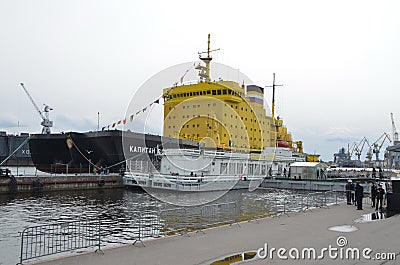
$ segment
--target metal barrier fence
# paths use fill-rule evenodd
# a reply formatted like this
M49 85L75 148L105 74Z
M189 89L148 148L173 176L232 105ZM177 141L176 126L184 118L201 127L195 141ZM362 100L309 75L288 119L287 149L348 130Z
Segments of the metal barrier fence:
M158 211L145 211L143 212L136 212L133 217L134 223L133 227L135 232L133 234L133 238L134 240L133 245L137 242L141 242L144 247L145 245L142 239L146 238L155 237L159 237L160 235L161 224L160 221L160 216Z
M315 208L329 207L330 205L337 204L345 199L342 192L332 191L328 191L324 192L315 192L293 196L292 195L275 199L273 206L274 211L278 217L281 214L287 214L291 212L297 212L309 210Z
M97 247L96 251L100 251L101 238L100 231L100 220L80 220L78 221L64 222L60 223L38 226L29 227L23 230L21 234L21 239L20 260L19 264L23 264L24 261L50 255L81 249L92 247Z
M226 203L221 203L215 204L205 205L201 207L200 230L204 233L203 229L214 226L237 223L237 218L238 214L236 202L228 202Z
M179 208L165 209L160 211L161 229L161 233L166 236L171 235L175 235L177 234L182 235L186 234L190 231L197 229L197 225L196 224L200 218L198 213L194 212L189 214L188 209L181 207Z

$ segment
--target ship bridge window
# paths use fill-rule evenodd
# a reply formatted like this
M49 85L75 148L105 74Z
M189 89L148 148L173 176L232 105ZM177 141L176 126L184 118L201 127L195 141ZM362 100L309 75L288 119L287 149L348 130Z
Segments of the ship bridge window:
M176 98L176 94L173 94L173 98Z
M191 96L193 96L193 93L191 92L188 94ZM246 110L247 112L247 109Z
M221 90L217 90L217 94L220 95L221 95Z
M216 95L216 90L212 90L212 95Z
M233 91L229 89L228 92L229 95L231 95Z
M209 89L207 92L207 95L211 94L211 91Z
M225 95L227 94L227 90L225 88L223 91L224 96Z

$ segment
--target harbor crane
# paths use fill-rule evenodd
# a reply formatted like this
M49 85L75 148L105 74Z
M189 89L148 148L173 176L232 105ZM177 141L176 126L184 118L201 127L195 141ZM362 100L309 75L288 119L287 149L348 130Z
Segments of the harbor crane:
M399 142L397 129L396 128L394 120L393 113L390 113L391 117L392 127L392 132L393 142L395 145Z
M379 156L380 150L382 147L386 139L387 140L390 142L391 142L391 140L389 136L385 131L372 145L372 150L376 157L376 161L379 161Z
M45 104L44 103L44 107L43 111L41 111L26 88L25 87L23 83L20 83L20 84L24 91L25 92L35 108L37 112L38 112L42 119L41 125L43 126L42 130L42 134L50 134L51 132L51 128L53 125L53 121L50 120L49 115L50 111L53 110L51 107Z
M371 145L369 143L367 138L365 137L363 137L363 138L360 142L355 149L355 153L357 157L358 161L360 161L362 152L364 148L365 144L367 144L370 148L371 150Z
M352 157L355 150L356 152L357 148L357 143L354 142L350 147L350 144L348 144L348 157L350 161Z

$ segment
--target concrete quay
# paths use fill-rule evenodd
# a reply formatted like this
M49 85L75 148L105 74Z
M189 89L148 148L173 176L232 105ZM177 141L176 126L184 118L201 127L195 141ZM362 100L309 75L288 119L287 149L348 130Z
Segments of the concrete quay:
M187 236L176 236L145 241L145 246L139 243L114 248L104 249L104 254L93 252L73 255L38 263L42 265L105 265L113 264L152 265L225 264L231 263L213 263L213 262L235 254L251 251L256 251L268 244L268 249L275 248L284 248L288 251L281 255L288 256L287 260L280 259L275 250L272 261L269 257L265 259L253 259L242 263L249 264L387 264L392 265L400 263L400 214L385 219L359 223L354 221L363 215L375 212L369 205L364 205L364 210L358 210L353 206L341 204L323 208L313 209L306 212L294 213L242 223L205 230L205 233L191 233ZM314 248L318 256L324 257L318 260L310 260L306 253L306 259L301 259L301 254L304 248ZM342 258L334 258L334 254L340 255L340 248L345 254L348 248L358 248L361 257L358 259L350 253L348 258L343 253ZM328 230L332 227L345 225L358 228L358 230L351 232L339 232ZM394 253L395 260L379 260L375 259L377 253ZM289 258L289 252L293 248L300 250L300 259ZM321 249L330 247L339 249L331 255L326 251L321 254ZM364 254L372 259L366 259L363 255L363 251L367 248L372 249ZM338 245L340 235L342 244L347 241L346 245ZM291 252L293 257L296 252Z
M119 188L124 187L122 181L122 176L117 174L101 175L98 174L66 175L59 174L61 175L49 176L33 176L15 177L14 179L8 178L0 178L0 194L36 192L38 191L43 192L51 191L74 190L96 189L109 188Z

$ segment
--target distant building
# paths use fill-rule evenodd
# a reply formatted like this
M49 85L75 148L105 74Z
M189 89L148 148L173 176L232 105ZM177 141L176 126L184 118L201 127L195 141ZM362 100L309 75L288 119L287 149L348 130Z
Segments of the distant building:
M324 179L326 178L326 174L327 165L323 163L317 162L295 162L290 165L290 177L296 179Z
M397 145L388 146L386 149L388 162L388 166L391 168L398 169L400 169L400 144L395 144Z

